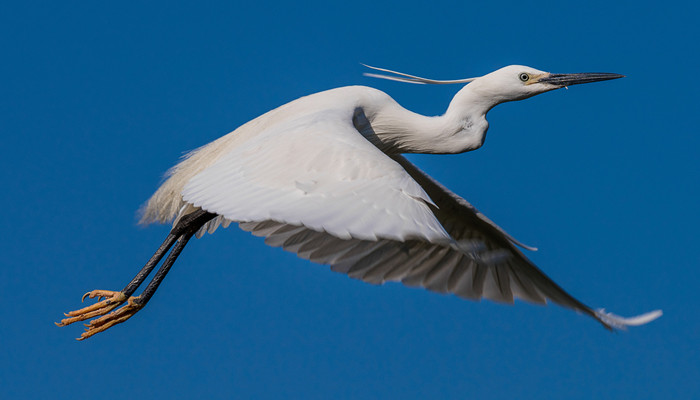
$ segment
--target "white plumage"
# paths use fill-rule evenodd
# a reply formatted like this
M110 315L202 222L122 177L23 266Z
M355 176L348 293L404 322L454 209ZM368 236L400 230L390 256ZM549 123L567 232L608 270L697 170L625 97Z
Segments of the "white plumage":
M270 127L256 136L232 149L187 182L182 190L182 201L213 212L233 221L261 221L272 220L322 231L343 239L375 240L385 238L401 241L414 238L448 245L451 239L429 209L430 198L418 184L396 163L360 135L352 124L352 109L346 110L325 110Z
M527 259L516 246L524 247L467 202L412 165L400 153L460 153L481 147L488 127L485 114L499 103L521 99L569 85L619 78L616 74L552 74L522 66L509 66L482 77L456 81L470 83L457 93L443 116L429 118L407 111L386 94L373 88L356 86L335 89L300 98L256 118L227 135L189 154L182 162L169 171L169 177L145 205L142 223L179 221L201 209L216 216L197 226L198 236L234 221L254 235L265 237L268 245L281 247L311 261L331 265L331 269L376 285L390 280L471 299L485 298L510 304L517 298L540 305L550 301L589 315L609 328L646 323L662 314L658 311L627 319L591 309L562 290ZM445 83L395 72L391 79L416 83Z

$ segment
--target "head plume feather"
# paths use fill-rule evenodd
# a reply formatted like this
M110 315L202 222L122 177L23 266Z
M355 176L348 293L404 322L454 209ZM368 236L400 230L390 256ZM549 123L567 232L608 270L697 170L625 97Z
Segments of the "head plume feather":
M468 83L473 81L478 78L467 78L455 80L437 80L424 78L399 72L387 69L372 66L364 64L361 65L371 69L388 73L395 75L387 75L371 73L363 73L364 76L403 82L418 84L453 84Z

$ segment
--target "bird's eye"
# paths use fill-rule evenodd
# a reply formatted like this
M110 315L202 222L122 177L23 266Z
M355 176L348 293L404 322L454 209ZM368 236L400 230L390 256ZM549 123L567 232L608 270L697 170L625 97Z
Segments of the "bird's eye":
M519 75L519 79L524 82L528 81L530 77L527 73L522 73Z

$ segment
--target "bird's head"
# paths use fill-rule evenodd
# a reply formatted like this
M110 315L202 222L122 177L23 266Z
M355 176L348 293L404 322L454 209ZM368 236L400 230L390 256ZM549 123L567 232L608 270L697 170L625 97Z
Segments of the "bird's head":
M469 85L471 89L478 92L483 96L491 97L495 100L496 104L509 101L522 100L538 94L573 85L620 78L624 75L608 73L589 73L555 74L538 70L530 67L518 65L510 65L473 80Z
M504 102L525 99L541 93L573 85L621 78L625 75L609 73L589 73L555 74L520 65L509 65L481 77L452 80L439 80L429 79L376 67L366 66L372 69L389 73L394 75L384 75L372 73L364 73L368 76L404 82L423 84L447 84L470 83L465 87L469 92L476 93L478 97L469 99L473 102L482 102L487 109Z

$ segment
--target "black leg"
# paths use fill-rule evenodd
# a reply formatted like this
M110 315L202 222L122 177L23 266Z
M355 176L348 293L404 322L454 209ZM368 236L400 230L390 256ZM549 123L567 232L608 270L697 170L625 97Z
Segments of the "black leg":
M145 280L152 271L154 267L158 264L177 239L172 233L168 235L166 239L146 264L126 287L121 291L127 298L131 296Z
M127 298L131 296L145 280L159 262L177 240L180 241L185 235L189 235L173 258L174 249L166 259L166 263L172 258L170 265L164 272L148 297L149 299L157 288L159 284L167 273L192 235L198 231L204 224L216 216L216 214L209 213L201 209L183 217L171 231L163 243L137 275L134 278L122 291ZM154 279L154 281L164 268L161 268ZM148 287L152 286L153 282L151 282Z
M57 326L63 326L93 318L98 317L86 324L87 328L78 340L82 340L127 320L142 308L151 298L192 236L207 222L217 215L202 210L198 210L181 218L165 240L151 258L128 285L120 293L106 290L96 290L89 292L83 297L98 298L106 299L87 307L66 314L66 318L61 321ZM172 249L152 280L140 296L136 297L131 296L144 281L171 248ZM116 308L126 302L121 308Z
M133 301L134 303L142 307L146 305L157 289L188 242L194 233L184 234L179 237L172 250L161 266L160 268L139 297Z

